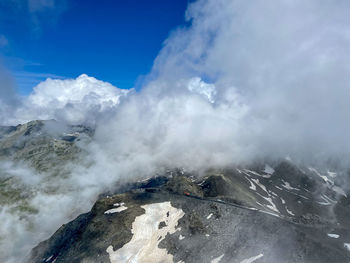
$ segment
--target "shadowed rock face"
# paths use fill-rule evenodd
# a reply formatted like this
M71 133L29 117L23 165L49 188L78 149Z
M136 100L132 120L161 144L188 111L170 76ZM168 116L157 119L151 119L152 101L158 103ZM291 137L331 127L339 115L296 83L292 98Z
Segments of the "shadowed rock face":
M32 252L29 262L114 262L110 252L116 253L125 246L131 246L133 236L137 234L136 226L137 218L145 214L145 205L169 202L174 209L182 210L183 214L176 222L157 221L156 217L147 219L160 230L173 222L176 226L176 231L155 237L160 239L157 249L165 249L173 260L161 262L210 262L215 259L221 259L216 262L242 262L249 259L257 262L350 262L350 253L343 244L350 243L350 230L348 220L350 211L348 198L332 190L334 186L314 175L314 171L306 173L286 161L278 165L272 174L246 169L232 168L209 173L203 178L195 178L189 174L173 173L167 180L155 178L135 185L134 189L126 193L105 197L98 200L90 212L61 227L51 238L39 244ZM108 213L105 212L122 205L128 208L120 212ZM150 241L145 239L141 241L140 256ZM140 257L134 262L149 262L144 258ZM319 184L317 190L311 191L313 184ZM333 233L340 236L336 238L327 235ZM162 211L169 216L170 211ZM160 234L155 230L154 235Z

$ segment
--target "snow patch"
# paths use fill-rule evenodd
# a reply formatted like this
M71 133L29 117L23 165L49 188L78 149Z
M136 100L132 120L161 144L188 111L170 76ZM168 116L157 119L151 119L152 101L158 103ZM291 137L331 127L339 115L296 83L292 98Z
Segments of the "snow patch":
M344 247L348 250L350 251L350 243L344 243Z
M224 256L224 254L222 254L222 255L218 257L211 260L211 263L219 263L220 261Z
M264 256L263 255L262 253L258 255L257 256L246 259L240 262L243 263L251 263L260 258Z
M258 193L256 193L268 202L270 203L270 205L266 205L266 207L278 213L278 214L280 213L276 206L272 200L273 199L269 197L265 197ZM261 205L261 204L257 202L257 203Z
M327 205L325 206L335 204L336 202L337 201L333 200L324 194L322 194L321 197L325 202L316 202L321 205Z
M136 217L132 225L132 231L133 236L131 240L121 248L115 251L114 251L113 246L109 246L106 251L109 255L111 263L128 262L173 262L173 256L168 253L166 249L162 249L158 247L159 243L163 240L168 233L171 234L175 233L178 229L177 228L178 220L184 216L184 212L180 209L172 207L170 202L165 202L161 203L157 203L141 206L145 210L145 214ZM159 230L159 223L164 221L167 225Z
M246 169L243 169L247 172L258 176L262 176L260 174L255 171Z
M286 207L285 208L288 214L291 214L289 215L295 216L295 214Z
M211 212L206 218L206 219L210 219L211 218L213 214Z
M123 205L125 205L125 203L116 203L113 205L118 207L116 208L115 208L105 211L104 214L108 214L117 213L121 212L127 209L127 207Z
M309 170L313 172L320 177L327 183L330 183L332 186L334 183L334 182L330 180L329 180L327 176L323 175L316 170L316 169L312 167L308 167Z
M250 184L249 189L250 189L254 191L256 191L256 187L252 182L251 180L246 177L245 177L249 182Z
M286 189L291 190L295 190L299 191L301 190L293 187L287 182L283 180L281 181L283 182L282 187L284 187Z
M273 202L271 198L263 197L266 201L267 201L272 205L266 205L268 208L278 213L279 213L279 211L276 206Z
M269 194L265 186L260 183L259 179L250 179L263 190L269 195Z
M332 233L328 234L327 235L332 238L336 238L336 239L340 237L340 235L336 234L330 234Z
M271 191L268 192L272 194L271 195L275 197L279 197L277 194Z
M45 262L49 262L53 257L53 255L52 255L46 259Z
M257 172L252 170L244 169L245 172L244 173L250 176L249 174L252 174L260 177L269 178L271 177L271 174L268 173L264 174L260 174Z

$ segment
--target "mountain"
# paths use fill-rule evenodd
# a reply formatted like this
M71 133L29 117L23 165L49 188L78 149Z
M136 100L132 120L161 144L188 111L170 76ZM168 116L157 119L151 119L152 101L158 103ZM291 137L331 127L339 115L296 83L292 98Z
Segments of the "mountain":
M48 215L52 212L54 207L50 200L55 201L59 204L71 197L70 193L76 191L68 182L72 167L68 164L78 163L85 154L84 149L80 146L89 142L94 132L92 128L79 125L70 126L51 120L53 121L35 121L15 126L6 126L0 127L0 219L2 223L0 227L0 262L23 262L23 256L28 253L35 244L51 235L60 224L66 220L71 220L82 212L72 208L58 215L54 219L48 220Z
M350 262L350 200L344 184L349 180L349 174L345 171L298 164L287 158L271 162L261 161L245 165L210 169L203 173L198 171L187 171L181 168L173 168L142 181L125 183L111 191L101 193L89 212L80 214L76 211L70 221L53 230L47 238L42 235L40 226L29 230L40 238L28 240L21 238L22 232L14 233L22 243L33 248L26 262L85 262L208 262L215 263L236 262L240 263L285 262ZM65 126L54 121L35 121L11 127L0 127L0 160L17 164L26 163L40 175L49 186L59 178L67 176L66 164L79 162L85 153L81 143L88 143L93 139L94 129L80 125ZM19 214L21 218L18 224L27 222L41 214L30 201L39 191L67 194L61 189L44 188L40 185L22 184L21 177L1 172L0 199L1 208L11 207L11 213ZM4 262L15 262L8 259L14 252L5 250L7 243L12 243L10 235L0 240ZM55 213L44 219L54 220L61 215ZM71 208L61 207L62 212ZM17 246L14 251L22 249Z
M333 174L323 177L313 168L304 171L287 161L282 161L274 168L267 166L259 170L233 168L208 172L206 176L197 179L195 175L179 171L171 171L162 177L156 177L135 185L130 191L110 196L104 196L97 201L89 213L81 215L71 222L63 226L49 239L41 243L33 249L30 262L219 262L350 262L350 203L346 193L333 185Z
M0 126L0 161L10 161L17 165L24 163L28 163L30 167L41 173L48 172L51 178L58 176L62 176L64 172L62 168L67 162L71 162L78 159L78 154L82 150L76 143L81 140L89 140L93 134L93 129L81 125L69 126L64 125L52 120L53 121L32 121L22 125L12 126ZM25 185L19 181L19 178L5 173L2 169L0 176L0 204L15 204L18 200L20 203L25 200L25 196L33 189L24 189ZM22 209L26 209L22 205Z
M89 138L93 135L93 129L80 125L72 125L70 126L59 123L53 120L49 121L32 121L22 125L12 126L0 126L0 159L8 158L19 161L29 161L36 170L44 171L55 166L62 165L62 162L73 159L79 150L77 145L73 142Z

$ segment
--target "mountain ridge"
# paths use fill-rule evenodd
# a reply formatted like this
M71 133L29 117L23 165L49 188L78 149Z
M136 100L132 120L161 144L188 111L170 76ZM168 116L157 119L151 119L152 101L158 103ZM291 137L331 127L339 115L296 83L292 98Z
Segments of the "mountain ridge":
M289 158L273 161L264 161L221 168L213 168L202 171L188 171L182 168L169 168L154 174L150 178L137 180L132 178L118 182L100 193L91 209L85 209L86 213L80 213L67 206L60 211L71 214L58 222L67 222L50 230L53 235L43 236L31 245L32 251L26 258L26 262L124 262L130 260L141 262L270 262L350 262L350 192L342 184L350 174L342 170L332 170L293 163ZM21 176L1 173L1 205L10 208L11 214L20 216L22 224L28 221L28 226L41 212L41 206L33 206L31 200L36 198L38 191L42 191L46 197L64 196L78 191L73 188L68 191L65 185L53 189L56 183L69 178L70 168L69 163L77 163L87 154L81 145L88 145L93 139L95 129L79 125L67 126L54 121L33 121L19 126L0 127L0 158L5 168L8 161L15 165L28 164L18 174L33 168L41 180L24 185L25 175ZM33 234L42 232L39 225L29 232Z

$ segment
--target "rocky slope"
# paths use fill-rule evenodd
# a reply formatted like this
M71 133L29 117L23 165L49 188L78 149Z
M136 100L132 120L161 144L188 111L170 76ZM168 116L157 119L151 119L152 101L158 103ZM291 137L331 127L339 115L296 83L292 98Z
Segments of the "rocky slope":
M89 140L93 133L93 129L79 125L73 126L67 126L53 121L34 121L21 125L0 127L0 161L5 162L10 162L15 166L19 166L24 163L39 173L43 173L43 177L49 175L44 181L48 181L56 176L63 176L69 171L64 171L63 167L67 162L71 162L77 159L81 150L76 143L81 140ZM6 173L7 169L0 169L0 205L12 205L26 211L34 210L26 204L26 199L30 197L35 188L29 188L17 177Z
M183 262L350 262L350 202L346 193L333 183L335 173L323 174L311 167L303 170L286 161L282 161L273 168L269 166L252 169L236 168L208 172L204 179L179 171L170 172L166 177L154 178L135 184L130 191L110 196L105 196L97 201L90 212L82 215L62 227L49 239L39 244L32 252L30 262Z
M0 127L0 192L1 218L16 219L19 226L25 225L26 231L12 232L14 220L0 228L0 262L23 262L14 256L21 251L17 244L23 244L32 248L34 240L43 240L50 235L41 235L45 228L40 224L49 218L53 221L61 216L49 233L53 235L33 248L26 262L111 262L210 262L214 263L235 262L239 263L266 262L350 262L350 201L345 187L350 178L348 173L340 170L297 165L290 160L283 160L272 162L261 162L250 165L209 170L199 176L195 171L187 172L181 169L170 169L166 173L138 182L124 185L113 192L103 193L89 212L80 215L54 232L61 223L80 214L68 207L62 208L68 215L53 214L47 217L48 211L59 211L50 209L45 210L38 195L55 200L68 194L74 198L73 191L80 191L65 184L70 182L68 164L78 162L84 153L81 143L89 142L94 134L93 129L82 126L66 126L53 121L35 121L11 127ZM34 169L39 180L32 183L25 182L28 170ZM24 163L28 168L9 173ZM7 248L13 243L12 250ZM31 233L22 237L23 233ZM10 169L6 166L10 162ZM38 238L32 237L40 234Z
M54 166L62 166L63 162L65 161L74 159L79 149L74 142L90 138L93 134L93 130L91 128L79 125L69 126L53 121L32 121L21 125L13 126L0 126L0 159L10 158L19 161L29 161L35 169L42 171L50 169Z
M72 219L76 217L77 213L73 208L58 215L50 223L46 218L54 209L47 204L53 200L72 203L73 197L68 198L68 194L76 190L68 184L71 170L69 164L72 163L77 164L84 154L84 150L80 146L90 141L94 131L90 128L78 125L74 126L69 126L53 121L33 121L22 125L6 127L0 127L0 222L0 262L10 263L15 262L23 262L22 258L36 243L52 234L59 225L65 222L65 218ZM56 227L50 230L52 226Z

